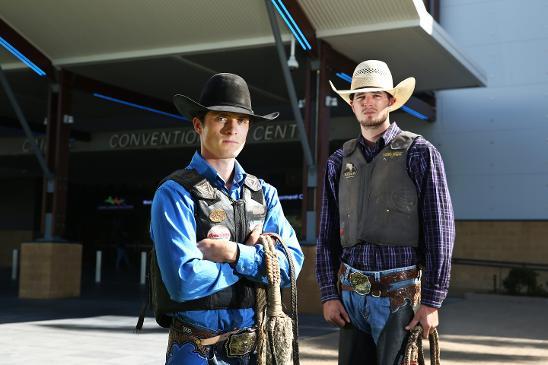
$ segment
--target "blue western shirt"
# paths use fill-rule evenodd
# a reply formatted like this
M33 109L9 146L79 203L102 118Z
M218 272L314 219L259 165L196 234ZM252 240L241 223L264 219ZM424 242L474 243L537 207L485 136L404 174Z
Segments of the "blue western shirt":
M194 216L194 202L189 192L179 184L171 180L163 183L156 191L152 205L150 233L153 241L162 278L172 300L183 302L207 296L234 284L242 277L267 283L263 268L264 252L262 245L249 246L238 242L239 254L237 262L231 266L227 263L217 263L204 259L201 251L197 248L196 223ZM237 309L203 310L180 312L175 315L182 321L214 331L224 332L238 328L254 326L254 308ZM275 188L261 180L267 211L262 232L278 233L294 256L296 275L300 272L304 257L294 231L285 217ZM229 191L225 186L225 182L197 151L186 169L194 169L214 186L236 200L239 200L246 173L236 160L234 170L233 181ZM279 256L282 286L290 285L289 272L289 264L285 255L280 251Z

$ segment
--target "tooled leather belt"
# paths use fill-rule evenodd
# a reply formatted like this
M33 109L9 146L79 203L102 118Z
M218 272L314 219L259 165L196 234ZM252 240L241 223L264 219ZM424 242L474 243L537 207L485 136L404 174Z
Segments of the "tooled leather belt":
M239 329L219 334L216 334L210 331L204 330L178 320L174 319L171 326L169 336L168 353L171 347L175 343L193 342L196 346L198 351L205 355L207 354L207 346L215 345L224 343L225 350L228 356L236 357L242 356L254 350L256 343L256 333L254 328L248 329Z
M353 291L361 295L365 295L369 294L376 297L384 297L389 296L389 291L393 283L418 278L420 273L419 268L417 268L407 270L393 273L382 277L378 280L375 280L374 276L365 274L358 271L351 272L348 276L351 285L344 285L340 282L340 287L341 291ZM338 276L346 276L349 270L343 263L340 268Z

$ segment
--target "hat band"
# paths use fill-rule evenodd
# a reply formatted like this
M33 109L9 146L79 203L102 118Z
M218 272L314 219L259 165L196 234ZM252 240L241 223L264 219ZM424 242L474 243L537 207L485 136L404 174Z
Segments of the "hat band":
M213 103L210 105L202 104L203 106L207 108L216 107L220 107L224 106L242 109L244 109L250 112L251 113L253 113L253 110L251 108L241 104L229 103L225 103L221 102L219 103Z
M364 88L368 88L385 89L391 89L394 87L389 88L381 86L372 86L369 85L365 86L359 86L355 88L350 89L353 90L355 90Z

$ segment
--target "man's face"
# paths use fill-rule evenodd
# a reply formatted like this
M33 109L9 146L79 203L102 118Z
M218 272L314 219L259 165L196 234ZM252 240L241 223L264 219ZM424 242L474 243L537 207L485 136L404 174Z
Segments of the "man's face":
M223 112L208 112L205 116L202 122L197 118L193 118L193 123L195 131L200 135L201 147L201 153L204 158L209 159L221 159L236 158L243 148L245 144L250 122L249 116L237 113Z
M351 107L357 119L362 127L375 127L381 125L387 120L389 111L388 112L388 107L392 105L395 101L395 99L385 92L380 91L378 92L370 92L356 93L351 101Z

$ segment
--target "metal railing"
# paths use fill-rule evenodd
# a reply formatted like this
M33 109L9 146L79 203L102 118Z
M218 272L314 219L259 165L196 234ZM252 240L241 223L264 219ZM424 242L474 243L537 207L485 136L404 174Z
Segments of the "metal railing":
M524 262L503 261L491 260L476 259L458 258L452 258L452 263L458 265L481 266L485 267L508 268L525 268L537 271L548 271L548 264L544 264Z

